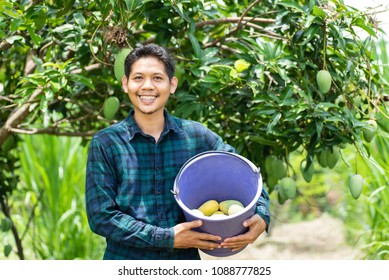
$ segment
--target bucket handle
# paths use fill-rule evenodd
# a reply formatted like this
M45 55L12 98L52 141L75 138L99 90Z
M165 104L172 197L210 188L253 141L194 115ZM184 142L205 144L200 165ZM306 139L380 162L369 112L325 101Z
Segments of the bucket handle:
M179 190L170 190L171 193L176 196L179 194Z

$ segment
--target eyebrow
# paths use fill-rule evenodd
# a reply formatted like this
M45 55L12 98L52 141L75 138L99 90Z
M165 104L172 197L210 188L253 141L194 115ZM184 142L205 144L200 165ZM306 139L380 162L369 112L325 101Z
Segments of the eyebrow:
M155 72L151 74L155 75L168 75L166 73L161 71L162 72ZM133 72L132 75L144 75L144 72Z

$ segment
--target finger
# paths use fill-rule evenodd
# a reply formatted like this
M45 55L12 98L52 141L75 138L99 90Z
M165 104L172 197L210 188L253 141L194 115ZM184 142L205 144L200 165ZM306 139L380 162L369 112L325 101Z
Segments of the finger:
M250 242L239 241L239 242L221 243L221 246L224 248L232 248L244 246L248 245Z
M247 241L249 238L247 233L245 234L244 234L232 237L226 238L224 239L222 243L230 244L234 243L247 242Z
M181 223L182 227L183 225L184 230L190 230L194 228L200 227L202 225L202 221L200 220L193 220L195 221Z
M218 236L211 234L198 232L194 232L196 238L200 240L207 241L213 241L211 242L220 241L222 238L219 236Z
M261 217L258 215L253 215L253 216L243 222L243 226L245 227L249 227L251 226L260 220L259 218Z
M219 243L215 242L205 241L201 241L197 243L195 247L200 249L209 250L213 250L217 248L221 248L222 247Z

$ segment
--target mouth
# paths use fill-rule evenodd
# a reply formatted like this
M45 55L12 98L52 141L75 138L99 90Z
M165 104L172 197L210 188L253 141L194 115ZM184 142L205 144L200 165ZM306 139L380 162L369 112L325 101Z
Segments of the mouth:
M158 96L154 95L138 95L139 99L144 103L148 104L152 103L156 100Z

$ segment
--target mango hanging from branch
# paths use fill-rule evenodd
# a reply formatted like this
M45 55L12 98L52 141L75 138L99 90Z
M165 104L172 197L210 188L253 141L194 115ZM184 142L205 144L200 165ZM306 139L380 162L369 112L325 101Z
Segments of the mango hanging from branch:
M115 58L114 67L114 71L115 77L121 84L122 78L125 74L125 60L127 56L131 51L132 50L128 48L124 48L119 51Z
M316 78L316 79L320 92L324 94L326 93L330 90L331 86L332 80L330 73L326 70L321 70L317 73Z
M361 194L363 189L364 181L363 177L359 174L354 174L349 177L349 189L353 198L356 199L358 199Z
M118 98L114 96L109 96L105 101L103 105L103 112L106 119L111 120L113 119L115 115L118 111L120 107L120 102Z

